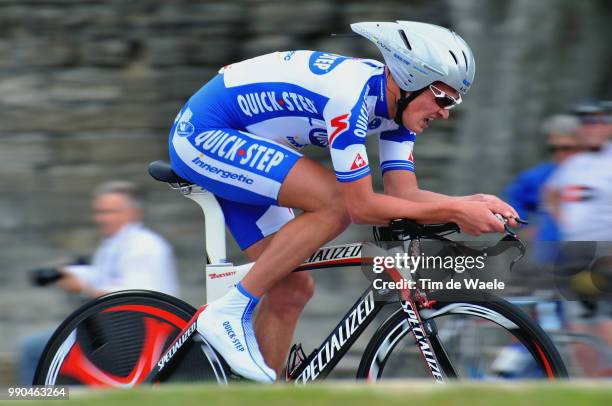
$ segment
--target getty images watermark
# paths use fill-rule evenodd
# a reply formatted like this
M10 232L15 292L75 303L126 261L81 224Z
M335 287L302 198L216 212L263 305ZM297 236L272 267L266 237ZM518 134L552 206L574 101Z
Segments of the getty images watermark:
M442 290L503 290L507 287L505 282L496 278L491 279L487 278L474 277L473 271L485 271L485 262L488 257L486 253L478 256L468 256L450 255L446 256L421 254L417 256L412 256L406 253L398 253L387 256L373 256L372 273L379 275L393 269L397 270L402 277L391 280L387 277L374 278L372 284L375 289L401 290L407 289ZM470 277L452 278L453 275L462 274L467 271ZM425 272L430 272L430 276L436 271L440 271L435 277L425 277Z
M426 292L435 292L441 296L448 290L451 297L459 291L491 293L501 297L532 296L540 295L578 301L591 300L612 300L612 242L571 241L567 242L540 242L525 246L512 240L493 242L489 240L477 241L454 241L420 240L418 244L392 241L380 246L364 243L362 253L363 263L361 270L377 292L380 300L394 300L395 295L386 295L394 291L419 290ZM481 300L490 300L490 296L483 294Z

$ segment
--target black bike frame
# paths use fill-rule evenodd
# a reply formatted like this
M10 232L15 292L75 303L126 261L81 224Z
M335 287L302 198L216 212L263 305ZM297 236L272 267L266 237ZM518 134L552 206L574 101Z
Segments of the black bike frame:
M374 300L377 293L371 285L353 305L340 322L318 348L311 353L289 376L289 380L299 383L325 379L384 306L391 303L386 300ZM440 362L450 373L450 377L455 377L456 373L440 342L437 338L437 329L433 320L423 322L419 314L418 307L409 290L400 291L401 306L406 315L418 348L429 371L436 382L444 382L444 376L440 368ZM372 258L363 258L361 252L364 244L348 244L343 246L321 248L299 267L296 271L316 269L323 269L336 266L367 265L372 263ZM398 282L401 275L395 268L385 269L386 276Z
M325 379L377 315L384 306L391 303L385 300L374 300L377 293L373 286L369 286L349 310L340 322L318 348L311 353L291 374L287 380L305 384L312 381ZM445 382L440 367L440 363L455 375L450 361L436 336L437 332L433 320L424 322L419 315L419 308L409 290L400 291L400 304L405 313L413 334L426 366L437 382ZM362 258L363 243L353 243L330 247L322 247L293 272L337 267L360 266L373 263L371 258ZM163 373L179 358L177 354L184 348L184 344L195 337L197 317L205 308L199 310L171 345L166 349L144 382L158 382ZM221 376L223 362L214 350L206 354L218 378ZM395 268L385 269L387 276L397 281L401 276ZM211 348L205 341L203 347Z
M339 324L333 329L331 334L326 338L320 346L309 355L289 377L289 380L304 384L310 381L325 379L354 343L373 320L386 303L382 302L378 302L374 300L374 290L370 287L364 292L347 313Z

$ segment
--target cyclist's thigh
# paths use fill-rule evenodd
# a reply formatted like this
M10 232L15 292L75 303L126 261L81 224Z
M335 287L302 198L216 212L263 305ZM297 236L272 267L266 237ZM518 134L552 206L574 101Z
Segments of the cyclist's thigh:
M335 204L342 204L342 192L340 183L337 181L333 172L314 161L306 157L302 157L293 167L285 179L280 190L278 200L280 204L284 206L298 208L307 211L316 211Z

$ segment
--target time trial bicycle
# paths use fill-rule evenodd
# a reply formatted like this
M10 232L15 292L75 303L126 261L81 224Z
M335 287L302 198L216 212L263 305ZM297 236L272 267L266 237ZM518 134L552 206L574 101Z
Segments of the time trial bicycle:
M504 378L495 372L500 352L510 345L519 347L538 368L538 377L551 380L567 377L567 372L559 353L546 333L520 308L490 293L461 290L450 292L427 292L417 287L396 289L377 288L371 282L337 325L316 349L307 356L300 345L294 345L290 351L284 375L284 380L305 383L326 378L355 342L383 309L389 309L390 314L375 331L363 352L356 374L357 379L374 380L411 377L427 377L437 382L463 378ZM225 361L196 330L199 311L178 298L152 291L123 291L106 295L91 301L75 311L59 326L47 344L35 374L34 385L81 385L115 387L130 387L142 384L213 381L223 384L243 379L233 373ZM367 267L372 265L372 257L364 254L371 248L383 246L385 241L395 241L415 256L419 255L420 242L429 239L452 243L455 248L472 255L500 252L509 244L524 250L524 246L509 229L499 244L476 250L449 240L446 236L459 230L456 224L421 225L407 220L395 220L387 227L374 227L375 243L352 243L320 248L294 272L343 267ZM177 176L167 162L157 161L150 164L149 173L157 180L166 183L201 206L204 212L207 251L206 290L209 302L223 295L247 273L253 263L236 266L226 260L224 217L219 205L210 192ZM395 267L387 267L382 274L386 281L400 282L405 276ZM448 324L456 331L463 325L470 328L462 334L446 334ZM478 337L478 342L470 342L469 337Z

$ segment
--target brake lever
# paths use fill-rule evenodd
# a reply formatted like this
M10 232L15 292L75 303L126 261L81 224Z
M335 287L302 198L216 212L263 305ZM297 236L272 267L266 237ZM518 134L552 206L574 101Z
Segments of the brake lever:
M518 236L514 230L510 228L508 224L508 220L500 215L496 213L496 217L505 224L504 225L505 233L517 239L518 241ZM529 222L518 217L514 217L513 219L518 223L522 225L527 225L530 223Z
M529 222L518 217L514 217L514 220L518 223L524 225L528 225L529 223Z
M504 218L501 215L497 214L496 215L504 224L505 233L504 237L499 242L511 242L513 246L517 248L519 252L518 256L513 259L510 264L510 272L513 268L516 263L517 263L525 256L526 250L525 244L521 241L517 234L514 230L510 228L508 224L508 220ZM518 223L523 225L528 224L528 222L517 217L514 217L514 220Z

